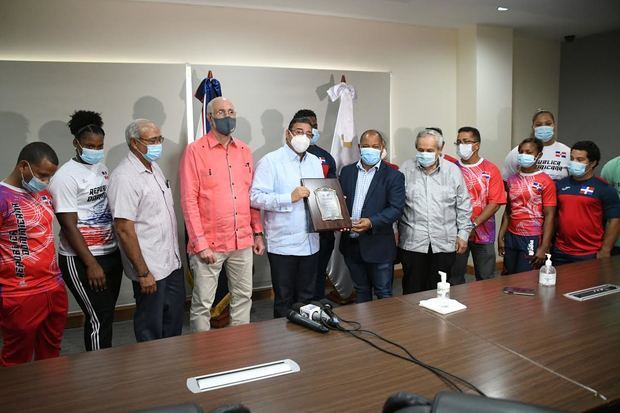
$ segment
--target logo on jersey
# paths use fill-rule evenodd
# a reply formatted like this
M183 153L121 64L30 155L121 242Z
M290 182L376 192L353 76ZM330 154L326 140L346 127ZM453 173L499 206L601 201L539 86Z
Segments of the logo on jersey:
M41 202L45 204L49 207L52 208L53 206L52 201L50 197L46 195L41 195L39 199L40 199Z
M108 173L107 171L103 171L101 172L104 177L105 180L108 180L109 178Z
M594 191L594 187L588 186L584 186L580 188L580 193L586 195L593 195Z
M540 183L536 181L535 181L533 182L532 183L532 187L539 192L541 192L543 188L543 185Z
M563 151L555 151L555 157L566 159L567 157L567 153Z
M481 175L482 177L488 180L490 180L491 176L491 174L489 172L483 171L482 170Z
M565 191L571 188L570 186L566 186L562 188L561 187L561 191Z

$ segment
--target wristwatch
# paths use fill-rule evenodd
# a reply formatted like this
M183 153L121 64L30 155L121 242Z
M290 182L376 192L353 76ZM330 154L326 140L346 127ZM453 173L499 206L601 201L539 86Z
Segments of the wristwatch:
M262 232L255 232L254 234L253 232L253 237L255 237L255 238L260 236L261 237L265 234Z
M147 277L150 272L151 271L147 269L143 274L137 276L140 278L142 278Z

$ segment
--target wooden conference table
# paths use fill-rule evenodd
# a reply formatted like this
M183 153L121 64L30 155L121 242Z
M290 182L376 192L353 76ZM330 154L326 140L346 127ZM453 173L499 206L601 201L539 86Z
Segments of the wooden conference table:
M254 412L380 412L386 398L397 391L409 391L430 398L447 387L443 382L422 368L382 353L343 333L318 334L280 319L53 359L0 370L0 404L2 412L70 412L124 412L164 405L188 402L198 403L207 411L224 404L243 403ZM338 308L338 314L405 346L419 359L468 380L490 396L513 399L569 411L590 410L620 400L620 320L620 293L584 302L571 301L560 295L565 292L608 282L619 283L620 257L559 268L557 287L543 291L534 272L453 287L452 296L468 306L468 310L441 317L418 306L419 300L435 294L428 292ZM296 361L301 368L301 372L193 395L186 387L187 378L286 358ZM539 290L535 297L507 296L500 291L505 285L534 287Z
M589 390L602 400L620 400L620 293L605 296L581 302L565 298L563 294L607 283L620 285L620 256L607 259L595 260L557 267L557 282L555 287L538 287L538 271L497 278L489 282L483 282L453 287L450 296L464 303L470 307L465 311L449 315L445 319L447 323L460 328L519 356ZM506 286L537 288L536 296L532 297L502 294L502 289ZM398 298L416 307L421 297L405 296Z

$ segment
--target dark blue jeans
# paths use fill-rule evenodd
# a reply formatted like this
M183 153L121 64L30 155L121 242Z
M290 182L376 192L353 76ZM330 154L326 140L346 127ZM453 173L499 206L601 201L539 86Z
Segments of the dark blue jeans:
M392 297L393 261L382 263L369 263L364 260L360 253L358 244L355 241L348 249L344 255L344 260L350 272L356 293L356 304L373 300L373 291L378 299Z
M153 294L141 294L139 282L132 281L136 306L134 317L134 330L136 341L140 342L181 335L182 331L185 298L186 300L184 274L182 269L177 269L164 279L157 281L157 291Z

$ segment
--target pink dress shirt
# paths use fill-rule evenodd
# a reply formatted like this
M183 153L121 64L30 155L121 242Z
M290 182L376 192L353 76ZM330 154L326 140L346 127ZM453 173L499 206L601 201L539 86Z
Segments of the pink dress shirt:
M250 192L253 176L253 161L252 154L247 144L233 137L227 147L219 143L212 131L189 145L186 149L180 163L180 175L181 203L189 239L187 249L190 254L196 254L207 248L215 252L228 252L253 246L253 232L262 232L259 210L250 208Z

